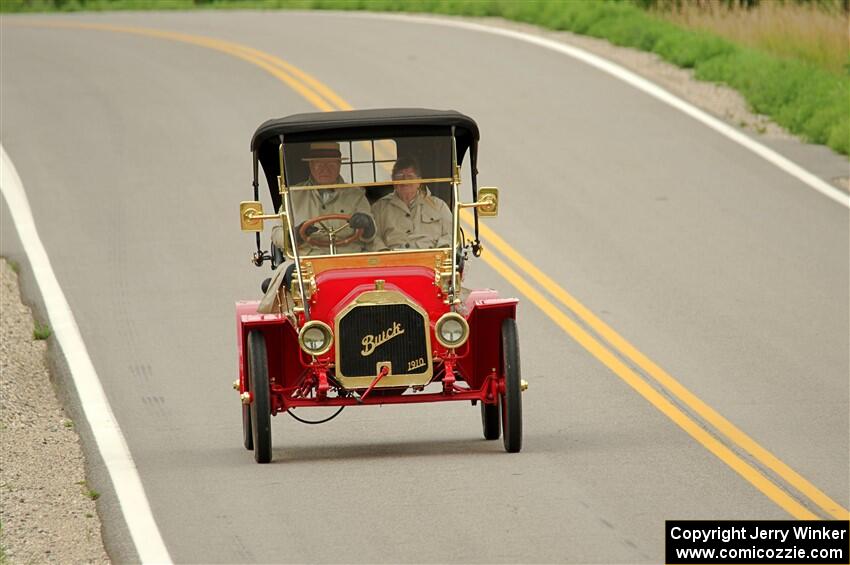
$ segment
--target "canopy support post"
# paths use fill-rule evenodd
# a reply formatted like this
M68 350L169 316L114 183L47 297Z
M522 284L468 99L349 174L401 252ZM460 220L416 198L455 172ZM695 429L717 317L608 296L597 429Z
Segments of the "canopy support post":
M307 300L295 231L293 224L293 207L291 197L291 192L288 187L285 165L284 150L284 134L279 135L279 157L280 163L279 190L282 197L287 220L286 222L292 244L293 256L296 269L299 291L304 311L305 322L310 320L310 311L309 304Z

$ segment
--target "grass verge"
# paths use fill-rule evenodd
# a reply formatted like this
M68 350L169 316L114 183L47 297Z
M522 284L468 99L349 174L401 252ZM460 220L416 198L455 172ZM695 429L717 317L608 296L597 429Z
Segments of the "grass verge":
M839 153L850 154L850 69L838 72L796 58L779 56L754 47L748 47L705 30L685 28L643 9L629 1L494 0L165 0L158 2L150 0L3 0L2 9L8 11L58 10L239 8L364 10L398 12L421 12L470 16L492 16L605 39L614 44L656 53L663 59L680 67L693 68L698 79L726 84L740 92L756 112L770 116L778 124L811 142L827 145Z
M735 3L707 2L678 2L674 0L636 0L640 5L649 8L653 13L684 28L708 31L741 45L755 48L782 57L805 61L827 70L839 73L850 71L850 53L847 30L850 1L827 0L792 2L762 1L751 6Z

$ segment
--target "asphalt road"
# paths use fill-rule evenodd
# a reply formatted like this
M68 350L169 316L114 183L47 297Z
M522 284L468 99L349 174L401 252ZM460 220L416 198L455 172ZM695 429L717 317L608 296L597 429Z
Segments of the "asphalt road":
M200 12L4 17L0 39L2 143L21 175L41 235L140 472L156 520L174 562L661 562L664 519L786 519L792 516L629 387L483 260L472 263L467 283L518 296L523 372L532 385L525 395L525 442L522 454L511 455L481 437L478 409L459 404L350 409L325 426L304 426L283 415L273 420L274 464L259 467L241 445L239 402L230 385L236 375L234 300L258 297L262 273L249 263L254 238L237 230L238 201L250 198L249 139L264 119L316 109L309 101L254 64L208 48L152 37L89 29L28 26L23 22L97 22L184 32L237 42L279 57L316 77L356 108L406 106L453 108L475 117L482 131L480 167L482 184L502 187L501 216L486 224L675 379L844 508L850 506L849 418L850 358L850 227L847 210L693 119L580 62L515 40L437 26L330 14ZM100 466L93 458L108 549L118 562L135 558ZM23 254L3 202L2 254L22 260ZM772 479L820 517L824 512L772 474ZM847 167L837 156L827 166Z

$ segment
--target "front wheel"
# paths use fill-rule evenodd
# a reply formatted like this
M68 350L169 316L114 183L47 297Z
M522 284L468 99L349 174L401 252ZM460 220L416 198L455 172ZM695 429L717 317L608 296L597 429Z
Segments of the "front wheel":
M505 319L502 324L501 334L502 344L502 365L505 387L501 400L502 424L504 448L508 452L513 453L520 452L522 445L522 409L520 357L516 323L514 319Z
M500 411L498 403L490 404L481 401L481 414L483 433L485 440L497 440L500 436Z
M271 436L270 391L268 373L268 365L266 345L264 336L260 331L254 330L249 333L247 341L247 358L249 382L249 389L252 395L252 401L250 407L250 426L252 433L252 439L254 456L257 463L267 463L271 461Z

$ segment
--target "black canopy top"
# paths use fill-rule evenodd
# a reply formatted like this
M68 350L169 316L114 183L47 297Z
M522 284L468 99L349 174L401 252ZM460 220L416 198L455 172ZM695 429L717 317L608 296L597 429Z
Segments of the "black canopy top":
M478 127L474 120L458 112L451 110L437 110L414 108L394 108L296 114L282 118L269 120L260 125L252 138L251 151L261 150L264 144L271 142L277 148L280 134L293 141L316 140L323 138L338 139L374 138L380 136L415 135L417 130L424 129L456 127L459 155L479 139Z
M264 122L256 131L252 139L251 148L263 169L275 209L279 209L281 203L277 185L277 178L280 173L279 148L281 134L285 143L328 140L337 141L348 140L435 136L449 136L454 126L458 165L462 162L468 149L470 153L474 180L479 132L474 120L456 111L409 108L395 108L297 114Z

